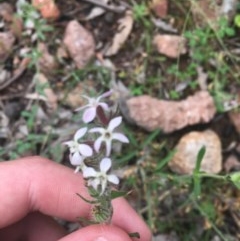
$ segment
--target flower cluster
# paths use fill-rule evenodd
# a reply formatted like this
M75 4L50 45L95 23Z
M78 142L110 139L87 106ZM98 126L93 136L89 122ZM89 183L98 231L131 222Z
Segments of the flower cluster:
M82 119L85 124L88 124L94 121L97 126L93 127L94 128L84 127L80 128L75 134L72 140L63 143L68 146L70 150L69 158L72 165L76 167L75 172L82 172L84 178L90 194L95 200L96 203L102 203L109 200L109 193L111 193L111 185L115 185L119 184L119 180L117 176L111 173L112 165L112 161L110 157L112 148L113 141L119 141L123 143L128 143L129 141L125 135L117 131L117 129L122 122L122 117L120 116L113 117L110 106L101 100L110 96L112 92L109 91L96 98L91 98L87 96L82 96L89 102L84 106L79 108L75 111L83 111L83 115ZM93 190L95 195L91 195Z

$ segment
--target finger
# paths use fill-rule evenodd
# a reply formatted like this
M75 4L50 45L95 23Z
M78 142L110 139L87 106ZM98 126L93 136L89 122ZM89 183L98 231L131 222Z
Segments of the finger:
M128 235L127 233L126 233L121 229L115 226L99 225L93 225L81 229L72 233L61 239L58 241L114 241L132 241Z
M39 211L47 215L59 217L71 221L76 221L78 217L88 217L90 213L90 205L75 194L79 193L83 196L89 198L81 175L75 173L70 169L56 163L40 157L30 157L21 159L14 161L4 162L0 163L0 201L0 213L4 213L4 219L0 218L0 228L14 223L22 218L28 213L32 211ZM136 213L122 197L113 201L114 210L113 223L118 226L124 228L128 232L139 232L142 238L139 240L150 240L150 231Z
M0 229L0 240L16 241L20 240L39 241L50 241L57 240L66 235L66 231L51 218L42 214L38 213L32 213L28 215L25 218L18 222L6 228Z

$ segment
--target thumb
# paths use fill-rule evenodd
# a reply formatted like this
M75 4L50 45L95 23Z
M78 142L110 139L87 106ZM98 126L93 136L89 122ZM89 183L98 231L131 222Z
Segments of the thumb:
M92 225L78 230L60 239L59 241L113 241L111 240L118 241L132 241L128 234L121 229L115 226L109 225L99 224L101 225Z

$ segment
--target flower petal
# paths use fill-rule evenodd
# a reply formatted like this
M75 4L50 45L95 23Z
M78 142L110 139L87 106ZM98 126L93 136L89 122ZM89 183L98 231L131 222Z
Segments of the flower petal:
M110 168L112 164L112 163L110 158L103 158L100 163L100 171L106 173Z
M112 141L111 139L107 139L105 140L106 148L106 156L110 156L111 153Z
M101 189L101 196L103 194L106 188L107 184L107 180L106 179L102 179L101 182L101 187L102 191Z
M96 107L90 107L86 109L83 114L83 119L84 123L88 123L92 121L96 116Z
M122 117L120 116L118 117L117 117L111 120L108 127L108 131L112 132L116 127L120 125L122 121Z
M83 162L83 157L77 152L73 153L75 154L70 155L70 163L74 166L78 166L82 164Z
M67 141L62 144L69 146L68 147L74 146L73 145L74 141Z
M94 143L94 148L97 153L99 152L103 139L103 137L99 137Z
M80 129L75 133L74 138L74 140L77 141L79 141L77 140L81 138L86 134L87 130L87 127L85 127Z
M89 133L93 133L98 132L101 134L103 134L105 131L105 129L100 127L95 127L97 128L93 128L89 130Z
M112 95L113 91L114 90L110 90L106 92L101 95L97 98L97 102L98 101L103 98L108 97L111 95Z
M83 172L83 176L84 178L95 177L97 173L94 169L95 168L89 167L88 167L84 169Z
M109 108L108 104L104 103L105 102L101 102L97 105L99 105L106 111L110 110L109 109Z
M120 133L113 133L112 135L112 139L114 139L124 143L129 143L129 140L128 139L124 134Z
M88 186L92 186L96 191L98 188L99 183L100 185L100 179L96 178L94 179L92 179L88 180Z
M78 147L79 151L83 156L88 157L92 156L93 152L92 148L88 145L84 144L79 144L79 149Z
M111 174L107 176L108 181L112 183L117 185L118 183L119 185L119 178L115 175Z

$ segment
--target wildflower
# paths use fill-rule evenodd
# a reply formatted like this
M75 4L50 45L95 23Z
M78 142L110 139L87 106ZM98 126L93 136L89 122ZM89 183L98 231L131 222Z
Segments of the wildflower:
M101 99L107 97L111 95L112 91L108 91L96 98L91 98L87 96L83 95L84 98L88 100L88 104L77 109L75 110L78 111L85 109L84 113L83 114L83 121L86 123L88 123L92 121L96 116L97 107L100 106L106 111L110 110L109 109L108 104L104 102L100 102Z
M88 185L92 186L95 190L99 190L98 189L99 184L101 187L101 193L102 195L107 186L107 182L109 182L117 185L118 183L119 185L119 180L117 176L112 174L107 174L107 173L110 169L112 165L112 162L110 158L105 157L105 158L102 159L100 163L100 170L99 172L94 169L95 168L90 167L86 167L83 171L83 177L85 178L89 178L88 183Z
M87 132L87 128L85 127L80 129L75 133L73 140L65 142L64 144L66 144L70 149L70 160L71 164L75 166L79 166L82 165L84 158L87 157L92 156L93 152L91 147L89 145L81 143L78 142L79 139L83 137L86 133Z
M113 118L111 121L110 121L108 126L105 130L105 128L98 127L100 128L92 128L92 129L88 131L92 133L97 132L98 132L102 135L101 136L97 138L97 139L94 143L94 150L95 148L96 152L99 152L102 142L105 142L106 146L106 156L109 156L111 152L112 141L115 140L117 140L124 143L129 143L129 141L127 137L123 134L114 132L114 129L121 124L122 120L122 118L121 116Z

